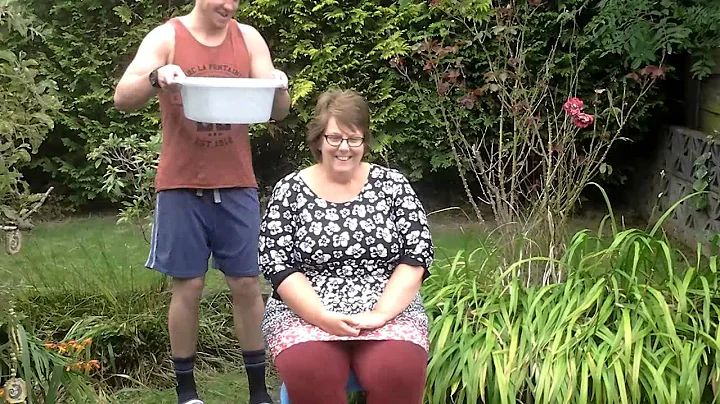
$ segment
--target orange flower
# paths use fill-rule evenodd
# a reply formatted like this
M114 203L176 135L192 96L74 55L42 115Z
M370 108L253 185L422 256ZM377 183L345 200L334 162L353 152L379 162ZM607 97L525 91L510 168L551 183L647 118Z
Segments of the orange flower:
M83 345L91 345L92 343L92 338L88 338L83 341Z
M57 345L53 343L46 343L44 346L48 349L53 349L57 347Z

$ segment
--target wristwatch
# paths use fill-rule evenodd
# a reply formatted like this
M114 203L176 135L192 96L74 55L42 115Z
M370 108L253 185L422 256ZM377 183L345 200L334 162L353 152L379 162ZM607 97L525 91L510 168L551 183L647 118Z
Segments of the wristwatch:
M158 69L155 69L149 73L149 80L152 87L158 88L162 88L158 81Z

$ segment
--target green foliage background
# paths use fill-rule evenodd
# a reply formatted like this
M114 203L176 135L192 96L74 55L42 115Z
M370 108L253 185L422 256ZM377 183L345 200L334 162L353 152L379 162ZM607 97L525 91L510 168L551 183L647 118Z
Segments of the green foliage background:
M22 48L31 48L41 42L41 35L46 34L31 13L27 13L19 4L9 0L0 0L0 43L4 44L0 49L0 219L3 224L20 224L29 213L29 206L42 196L30 194L28 185L22 175L21 168L31 161L31 154L35 153L54 126L54 116L60 104L55 92L57 86L55 82L47 77L42 65L25 52Z
M610 85L609 80L639 67L671 60L667 56L685 52L692 56L695 77L706 77L712 64L709 51L720 44L719 4L711 0L693 1L604 0L502 1L430 1L328 0L316 1L257 0L241 2L236 19L256 26L267 40L277 67L289 74L294 104L289 119L280 123L253 127L256 168L261 186L270 187L279 176L308 161L310 156L303 143L304 129L319 93L333 86L358 89L371 101L376 142L372 158L400 168L414 179L441 179L441 171L455 168L442 128L429 117L432 104L411 91L389 62L396 57L403 58L416 78L422 76L422 64L412 46L425 40L437 40L447 46L463 42L459 55L467 69L467 86L482 87L487 59L466 27L445 17L447 5L459 5L468 13L477 13L483 6L491 12L509 6L518 12L533 11L536 16L528 30L536 43L526 63L541 65L550 42L575 36L576 47L564 47L558 55L557 69L570 71L568 62L581 57L586 59L580 78L584 92ZM169 0L61 0L46 3L24 0L50 32L41 43L23 47L58 84L61 107L55 128L27 170L37 187L52 183L74 205L79 206L97 200L124 200L133 189L106 185L107 161L88 157L109 138L127 138L134 135L140 149L160 130L156 101L145 109L131 114L120 113L112 105L113 88L145 34L159 23L190 10L193 2ZM649 94L643 107L629 125L629 136L637 140L647 135L649 119L662 108L663 100L657 91ZM477 133L493 121L498 104L486 98L469 114L467 133ZM573 19L572 29L559 29L562 20ZM428 94L434 95L435 83L424 81ZM484 19L487 13L467 17Z

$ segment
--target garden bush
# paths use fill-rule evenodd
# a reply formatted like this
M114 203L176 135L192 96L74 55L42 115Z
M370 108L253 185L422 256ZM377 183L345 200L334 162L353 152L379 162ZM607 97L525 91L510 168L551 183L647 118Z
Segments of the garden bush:
M111 294L75 291L71 294L50 290L37 290L27 293L17 304L28 317L34 333L47 342L60 342L92 340L91 353L103 366L94 377L106 391L115 391L122 388L144 386L156 388L169 388L173 386L172 367L169 352L169 341L167 331L167 316L170 300L170 292L161 283L147 290L133 290ZM225 370L242 365L242 352L234 334L231 301L228 293L218 292L204 296L201 302L199 316L198 363L199 369Z
M31 228L30 218L45 199L46 194L33 194L21 172L23 165L28 163L54 125L53 116L60 104L55 96L56 84L42 72L38 62L21 50L25 46L34 46L43 32L42 27L22 5L13 0L0 0L0 40L5 46L0 51L0 223L3 233L12 236L5 239L7 253L14 254L20 252L21 244L20 230ZM0 401L52 403L72 396L78 404L93 397L93 393L83 375L65 367L77 363L64 356L45 349L36 335L26 330L26 315L16 307L16 287L6 281L11 277L0 271Z
M35 211L34 205L43 200L44 195L32 193L29 185L23 175L22 170L31 160L31 155L36 153L48 134L54 128L54 116L60 106L60 102L56 96L57 85L48 76L39 62L24 52L23 48L37 46L43 33L42 25L15 0L1 0L0 5L0 42L7 45L0 50L0 225L13 226L25 229L31 227L30 218ZM15 253L14 248L7 249Z

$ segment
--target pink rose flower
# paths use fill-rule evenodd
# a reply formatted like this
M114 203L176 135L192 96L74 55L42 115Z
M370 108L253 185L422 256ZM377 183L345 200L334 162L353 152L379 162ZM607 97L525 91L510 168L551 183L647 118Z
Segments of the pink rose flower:
M593 115L588 114L581 112L577 113L579 114L573 116L573 123L579 128L586 128L591 125L594 121L594 119Z
M574 117L581 112L584 105L582 100L576 97L570 97L563 106L564 111L570 115Z

